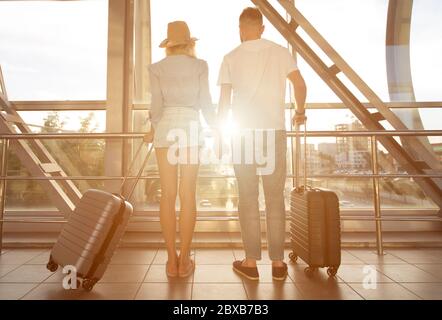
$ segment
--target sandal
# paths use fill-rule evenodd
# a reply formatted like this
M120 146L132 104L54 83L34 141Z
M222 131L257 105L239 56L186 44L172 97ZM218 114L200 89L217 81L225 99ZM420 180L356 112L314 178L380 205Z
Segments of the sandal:
M193 259L190 259L190 266L186 272L182 273L180 271L178 267L178 276L182 278L184 278L188 277L194 272L195 268L195 263ZM179 262L179 259L178 260Z
M178 275L178 267L176 272L170 272L168 269L169 261L167 261L166 264L166 273L168 277L177 277Z

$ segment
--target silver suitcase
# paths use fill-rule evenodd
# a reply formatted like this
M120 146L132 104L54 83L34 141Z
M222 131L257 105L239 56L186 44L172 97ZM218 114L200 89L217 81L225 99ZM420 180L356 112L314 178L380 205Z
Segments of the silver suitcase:
M86 291L90 291L103 275L123 235L129 219L133 212L133 208L129 201L152 152L153 147L150 145L148 152L128 195L127 199L122 195L127 179L126 175L121 186L120 194L114 194L104 191L91 189L85 192L68 220L51 252L47 269L54 273L60 267L71 266L76 272L77 277L82 279L82 286ZM134 158L138 157L144 144L143 142L138 149ZM126 174L130 175L133 163Z

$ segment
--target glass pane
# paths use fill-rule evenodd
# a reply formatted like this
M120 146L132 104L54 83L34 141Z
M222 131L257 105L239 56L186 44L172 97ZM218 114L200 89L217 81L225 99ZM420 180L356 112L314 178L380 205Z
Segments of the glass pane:
M40 140L64 171L69 176L104 176L104 152L105 140L77 139L78 140ZM64 111L62 112L20 112L25 122L34 124L33 132L38 133L69 132L103 132L103 119L105 115L105 111ZM47 197L46 192L40 185L38 181L24 180L8 180L7 185L6 206L7 210L40 209L54 209L51 200ZM29 172L22 164L11 148L8 157L8 176L30 176ZM74 184L83 192L91 188L103 189L103 181L91 181L75 180Z
M313 1L307 0L296 0L296 5L300 11L363 79L383 100L388 101L388 88L386 76L385 42L386 23L388 0L317 0ZM338 102L339 100L334 94L304 62L300 59L300 67L305 75L309 90L308 100L312 102Z
M418 101L442 101L442 95L440 83L440 76L442 73L442 62L440 58L442 55L442 43L440 40L442 37L442 21L440 17L442 10L442 2L435 0L428 0L424 1L413 1L413 13L412 18L410 47L411 53L411 66L416 97ZM439 119L442 111L438 111Z
M0 1L0 59L10 100L104 100L106 96L108 1L104 0L87 1Z
M392 178L388 179L382 179L380 184L381 196L381 208L408 209L412 208L417 209L439 209L430 198L428 198L419 186L413 179L407 178Z

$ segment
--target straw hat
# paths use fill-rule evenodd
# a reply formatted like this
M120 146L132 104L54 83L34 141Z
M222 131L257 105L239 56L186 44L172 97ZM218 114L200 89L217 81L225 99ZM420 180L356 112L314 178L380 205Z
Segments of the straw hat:
M168 24L167 37L166 39L162 41L159 47L162 48L171 47L181 45L189 44L198 40L197 38L191 37L189 28L185 21L175 21Z

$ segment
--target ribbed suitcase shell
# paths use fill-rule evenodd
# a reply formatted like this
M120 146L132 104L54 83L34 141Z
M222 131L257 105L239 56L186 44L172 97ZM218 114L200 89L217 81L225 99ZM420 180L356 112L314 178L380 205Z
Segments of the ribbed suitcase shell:
M133 210L132 205L119 196L104 191L91 189L85 192L74 211L70 216L51 252L51 261L61 266L65 266L70 265L75 267L79 277L91 279L94 283L102 277L123 234Z
M296 188L291 192L290 209L290 232L293 249L293 254L306 262L310 268L331 267L338 269L341 262L340 218L339 211L339 200L334 192L318 189L310 189Z

